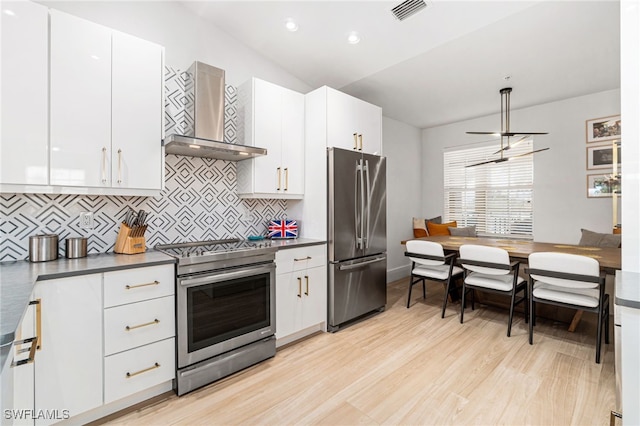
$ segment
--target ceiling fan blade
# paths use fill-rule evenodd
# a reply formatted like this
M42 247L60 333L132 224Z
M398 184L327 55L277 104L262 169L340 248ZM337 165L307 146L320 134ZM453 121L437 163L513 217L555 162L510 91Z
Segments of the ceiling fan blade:
M544 148L521 154L509 157L508 156L507 161L508 159L520 157L533 154L539 152L545 151L551 149L548 147L546 148Z
M549 133L547 132L479 132L467 131L466 134L486 135L503 136L518 136L539 135L545 135Z
M499 163L510 160L514 158L516 158L533 154L539 152L545 151L551 149L549 147L545 148L544 148L525 153L509 157L496 159L465 166L465 168L473 167L492 163Z
M508 142L507 146L504 147L493 153L493 155L498 154L502 152L510 149L516 146L527 139L528 137L529 136L524 136L512 143L510 143Z
M483 165L493 163L500 163L508 160L508 158L498 158L500 159L491 160L470 165L465 166L465 168L468 168Z

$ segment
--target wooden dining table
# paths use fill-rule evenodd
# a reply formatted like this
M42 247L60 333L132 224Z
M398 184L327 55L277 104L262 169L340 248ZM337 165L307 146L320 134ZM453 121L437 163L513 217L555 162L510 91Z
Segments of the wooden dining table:
M431 236L413 239L418 240L433 241L441 244L446 251L459 251L460 245L471 244L502 248L508 252L511 258L526 262L530 254L537 252L557 252L581 255L596 259L599 263L601 271L607 274L615 274L615 270L621 270L621 248L584 246L556 243L544 243L527 240L479 237L446 236ZM581 318L583 311L577 310L569 326L568 331L574 331ZM407 239L400 243L406 244Z
M621 270L621 248L599 247L584 246L556 243L548 243L536 242L528 240L492 238L486 237L466 237L445 235L447 236L433 236L414 238L418 240L433 241L441 244L445 250L458 251L460 246L466 244L471 244L502 248L507 251L512 258L520 260L526 260L530 254L537 252L558 252L581 255L593 258L599 261L601 270L607 273L615 274L615 270ZM407 240L400 242L404 245Z

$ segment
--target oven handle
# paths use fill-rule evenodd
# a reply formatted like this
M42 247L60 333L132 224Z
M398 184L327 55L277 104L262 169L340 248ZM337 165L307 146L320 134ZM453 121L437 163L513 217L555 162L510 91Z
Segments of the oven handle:
M221 282L233 279L246 277L256 275L263 273L271 273L275 268L275 263L269 263L247 268L243 268L239 270L235 270L230 272L226 271L222 272L193 277L178 278L180 286L187 288L200 285Z

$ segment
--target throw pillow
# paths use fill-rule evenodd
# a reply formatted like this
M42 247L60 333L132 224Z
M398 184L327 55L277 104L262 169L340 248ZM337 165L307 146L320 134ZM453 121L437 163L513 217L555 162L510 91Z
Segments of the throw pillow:
M450 235L454 236L475 237L476 237L476 227L474 224L473 226L465 227L449 227L448 229L450 233Z
M430 219L426 219L425 222L431 222L437 224L442 224L442 217L440 216L438 216Z
M449 231L449 227L457 227L457 222L455 221L447 223L442 224L438 224L428 221L427 224L427 229L430 236L441 235L451 235Z
M617 248L621 246L621 234L609 234L599 233L584 229L581 229L582 235L578 245L584 246L601 247L612 247Z
M428 234L426 226L425 219L419 218L415 218L414 216L413 221L413 230L414 238L419 238L428 236Z

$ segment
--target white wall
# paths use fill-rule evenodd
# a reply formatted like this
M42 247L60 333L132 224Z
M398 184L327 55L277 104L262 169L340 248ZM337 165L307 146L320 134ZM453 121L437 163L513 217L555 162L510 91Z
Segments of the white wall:
M586 198L586 175L599 172L586 169L586 120L620 113L620 89L612 90L518 110L511 110L511 130L548 132L550 134L534 137L534 149L550 146L550 150L535 155L534 164L534 240L540 242L552 242L574 244L579 242L581 228L610 233L613 225L611 198ZM483 136L467 135L465 131L483 131L500 130L500 114L422 130L423 203L422 209L426 217L441 215L443 211L443 148L464 145L489 139ZM515 88L512 96L518 96Z
M311 87L264 57L211 24L205 21L177 2L164 1L38 1L46 6L63 11L129 34L157 43L165 47L165 65L184 71L196 60L224 69L226 73L226 83L237 86L254 76L303 93L310 91Z
M621 5L621 88L622 120L623 124L622 153L623 160L622 177L623 196L622 201L622 221L623 225L622 240L622 270L640 273L640 121L640 7L637 1L622 0Z
M408 259L404 255L404 247L399 243L403 240L413 238L412 217L422 217L421 206L422 183L421 142L421 132L419 128L383 116L383 152L387 159L387 276L388 283L407 276L410 272Z

